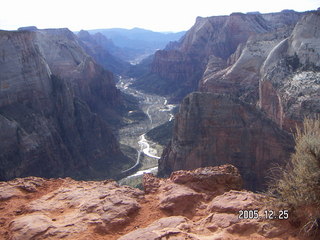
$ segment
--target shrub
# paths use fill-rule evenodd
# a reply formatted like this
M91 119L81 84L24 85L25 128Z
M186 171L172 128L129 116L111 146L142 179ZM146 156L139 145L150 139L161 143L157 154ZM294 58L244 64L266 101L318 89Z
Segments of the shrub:
M295 216L301 222L303 231L309 234L317 232L319 228L320 210L320 118L313 119L307 118L304 121L302 129L297 127L297 130L295 136L295 152L292 156L288 165L282 172L280 179L272 183L268 191L275 197L277 205L284 205L290 208L291 212L291 216Z

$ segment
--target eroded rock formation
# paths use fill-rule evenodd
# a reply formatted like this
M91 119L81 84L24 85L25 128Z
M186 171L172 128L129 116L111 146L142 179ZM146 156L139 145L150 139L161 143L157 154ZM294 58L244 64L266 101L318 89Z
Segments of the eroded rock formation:
M216 164L231 163L238 167L244 178L245 185L251 189L262 189L269 171L275 164L285 164L288 160L293 149L293 142L288 133L292 133L296 126L300 124L305 116L313 116L320 112L319 107L320 94L319 89L319 43L320 38L318 25L320 20L319 10L301 14L290 11L284 11L276 14L258 15L262 25L266 31L256 31L237 43L228 57L221 55L219 51L207 50L208 56L208 60L203 76L199 83L199 90L203 93L194 93L186 97L183 101L176 121L172 139L160 161L160 174L167 174L175 170L218 165ZM192 41L199 41L199 32L195 32L190 36L185 38L190 40L182 43L189 52L193 48L187 48ZM242 29L246 26L258 26L251 21L244 23L240 21L236 28ZM208 29L207 36L214 33L213 29ZM244 20L248 15L236 15ZM202 43L198 45L205 48L206 44ZM211 96L208 92L216 94ZM178 50L167 50L171 52ZM208 37L202 38L208 40Z
M273 39L281 38L282 32L288 29L292 29L302 14L292 11L283 11L283 12L271 14L250 14L234 13L229 16L217 16L205 18L198 17L195 24L178 43L169 44L166 49L156 52L149 75L143 77L137 81L136 86L145 90L172 96L174 100L180 100L189 93L196 90L203 75L208 68L207 64L214 65L215 71L224 69L237 57L231 55L240 53L248 39L260 35L280 31L279 36L274 36ZM263 56L270 46L265 45L261 50ZM234 81L241 79L241 77L233 76ZM255 72L254 66L248 71ZM253 59L251 64L258 64ZM220 87L229 87L222 84L221 82ZM258 45L255 50L260 50Z
M14 219L8 223L4 215L1 216L2 222L1 236L14 239L41 239L52 238L59 239L72 236L73 238L78 234L89 230L91 226L95 226L95 230L103 234L108 232L113 228L128 222L131 215L137 211L140 207L139 201L143 198L143 194L140 190L127 187L120 187L113 181L89 182L78 182L71 179L55 179L47 180L40 178L31 177L23 179L18 179L5 183L0 184L1 191L0 198L2 207L5 207L5 212L15 215ZM9 227L10 233L4 231L3 226Z
M52 29L48 30L22 31L13 32L0 31L0 50L1 54L0 65L0 137L1 141L0 152L0 179L5 180L20 176L43 176L48 177L71 176L81 178L97 178L109 176L120 171L122 166L129 160L121 152L108 122L119 121L119 117L114 109L122 105L121 97L114 84L112 75L94 62L92 58L87 55L78 43L75 35L67 29Z
M237 169L229 164L224 166L203 168L192 171L180 171L173 173L169 179L159 179L150 174L144 175L144 186L146 192L124 186L119 186L113 181L90 182L76 181L69 178L65 179L20 178L7 182L0 182L0 234L5 239L25 240L32 239L105 239L112 240L119 239L123 240L190 239L289 239L296 240L305 238L299 237L297 229L290 225L290 220L264 220L264 212L268 198L263 195L241 190L242 180ZM261 218L257 219L239 219L239 210L257 209Z
M230 94L252 104L256 104L259 99L259 82L261 78L260 69L268 55L277 44L290 35L293 26L289 26L285 28L271 33L267 33L251 36L246 43L240 44L235 52L225 61L222 59L214 56L210 56L207 66L199 85L199 90L204 92L221 93L225 93Z
M268 56L261 69L262 78L260 84L260 99L259 103L262 110L272 119L282 127L288 130L295 128L295 124L301 122L305 116L311 116L320 112L319 104L320 102L320 44L320 30L318 26L320 23L320 11L315 11L305 16L298 22L290 36L282 41L277 45L273 49Z
M261 34L250 37L245 44L240 44L234 54L232 54L226 63L220 58L213 56L209 59L206 70L200 83L199 89L204 92L223 93L231 94L238 97L243 100L252 104L257 104L268 117L277 123L280 127L290 131L295 128L295 125L300 123L305 116L310 116L319 112L319 85L318 81L319 75L319 29L317 28L319 21L319 11L315 11L305 14L295 25L295 20L298 20L297 15L294 19L292 12L286 12L287 20L282 19L283 23L281 28L269 33ZM271 14L267 19L271 21L275 16ZM292 21L288 21L292 16Z
M173 137L170 144L168 145L159 161L159 174L164 175L169 174L173 171L184 169L192 169L207 166L214 166L227 163L233 164L238 168L244 179L245 187L256 190L262 188L266 182L265 178L268 174L268 169L272 167L276 164L284 164L293 150L294 143L290 135L281 129L275 124L252 106L243 102L235 97L228 96L209 93L200 93L196 92L189 95L184 99L176 116Z
M206 92L225 93L234 95L247 102L258 105L267 115L271 119L279 125L289 131L295 128L296 124L301 122L304 116L309 116L319 112L317 105L319 96L318 86L319 70L318 62L319 56L319 31L316 26L319 21L319 11L315 11L304 15L295 26L295 21L290 22L279 29L270 33L262 34L250 37L246 43L238 46L237 50L228 60L227 64L223 65L222 59L211 57L201 81L199 89ZM274 16L271 14L267 19L271 21ZM287 20L291 17L289 13Z

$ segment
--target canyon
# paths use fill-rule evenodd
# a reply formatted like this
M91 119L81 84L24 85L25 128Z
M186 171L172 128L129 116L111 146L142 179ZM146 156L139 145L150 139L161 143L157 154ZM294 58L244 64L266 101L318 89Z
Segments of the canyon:
M99 33L92 35L87 31L81 30L77 35L80 40L80 44L88 54L94 58L96 62L102 66L106 69L116 74L121 74L129 70L131 64L112 54L113 51L109 50L112 49L113 43L103 35ZM121 52L121 49L116 50Z
M224 24L215 31L231 31L228 22L235 18L242 18L253 30L250 37L245 37L244 42L237 41L237 45L232 48L234 53L224 56L217 49L207 50L206 54L210 54L207 65L203 71L203 77L197 81L199 92L190 94L183 99L174 125L173 138L159 161L159 172L161 176L166 176L173 171L183 169L190 169L224 163L231 163L237 167L244 178L245 186L252 190L265 189L266 177L271 173L267 170L277 165L285 165L293 150L294 144L292 137L296 126L301 126L304 117L313 117L319 113L318 102L320 98L319 85L319 30L316 23L320 20L319 11L301 14L286 11L274 15L280 21L272 29L272 18L265 19L259 13L255 18L251 14L243 15L239 14L231 15L226 23L220 19L214 17L201 20L207 24L200 24L200 19L186 36L191 35L178 44L178 49L164 50L165 54L175 54L179 51L191 55L194 49L192 43L202 40L208 45L215 44L216 38L212 40L204 30L209 23L221 20ZM158 58L156 53L153 64L164 70L163 64L174 65L169 57L157 65ZM168 77L165 83L169 85L178 79ZM262 21L273 30L267 31L268 27L260 28ZM252 26L252 18L261 20L258 26L256 21ZM175 58L178 64L182 64L183 60ZM172 91L173 100L178 96ZM285 26L282 21L290 23Z
M319 31L317 27L319 20L319 11L299 13L288 9L278 13L263 14L257 13L234 13L229 16L198 17L194 26L177 42L170 42L165 49L155 52L147 72L131 81L129 87L164 95L164 100L173 103L183 100L171 134L163 127L164 139L172 138L159 162L159 175L168 175L171 171L227 163L235 164L243 175L247 187L258 189L264 185L265 173L257 171L273 164L283 164L293 151L292 130L301 123L304 117L319 113L319 83ZM1 86L0 104L4 143L1 147L1 179L7 179L41 172L39 176L116 176L125 169L133 167L135 160L122 154L118 141L120 128L143 121L152 107L142 110L138 95L122 92L115 86L115 77L106 68L128 79L134 66L111 54L105 46L113 44L101 33L90 34L86 31L80 31L76 35L66 29L53 29L41 30L31 27L15 32L1 31ZM105 173L95 173L94 169L103 164ZM48 156L48 164L39 163ZM135 66L140 72L142 63ZM166 125L167 119L157 123ZM107 166L113 166L114 171L109 171ZM149 130L158 126L151 124ZM198 91L186 97L187 93ZM254 167L250 170L247 164ZM255 187L249 182L255 182Z
M32 175L49 177L70 176L77 178L96 178L110 176L122 170L124 166L132 161L120 151L119 145L113 133L111 125L121 119L120 108L125 105L119 91L114 84L112 74L105 70L83 51L73 33L66 29L51 29L49 30L23 31L12 32L0 31L1 72L0 72L1 86L0 102L1 130L0 179L7 180L12 178Z
M218 70L225 69L242 51L243 45L247 42L249 38L277 32L275 38L279 38L292 30L298 20L304 13L299 13L292 11L282 11L284 12L269 14L259 14L255 13L251 14L234 13L229 16L216 16L204 18L198 17L195 24L185 35L180 41L169 44L165 49L156 52L152 63L150 72L137 81L136 86L152 92L170 95L174 101L179 101L188 93L197 90L201 79L208 66L213 65L215 69L209 70L214 72ZM229 81L222 81L221 85L228 84Z
M131 29L116 28L106 29L101 29L87 30L91 34L98 35L101 40L103 36L108 38L108 42L99 40L99 44L103 46L113 55L134 65L139 63L139 62L159 49L163 49L169 41L176 41L180 39L185 33L185 31L177 32L156 32L149 30L135 27Z
M74 33L67 29L38 29L34 27L21 28L17 31L0 31L0 235L7 239L201 239L309 239L301 234L296 216L285 219L269 219L264 214L273 198L259 192L266 190L272 169L287 165L295 145L293 136L305 117L316 117L320 112L320 27L320 10L299 13L290 9L277 13L233 13L228 16L198 17L193 27L178 41L168 43L166 47L141 61L147 55L131 55L130 51L115 45L107 36L107 32L85 31ZM258 210L259 218L241 219L238 214L242 210ZM142 34L141 29L134 29Z

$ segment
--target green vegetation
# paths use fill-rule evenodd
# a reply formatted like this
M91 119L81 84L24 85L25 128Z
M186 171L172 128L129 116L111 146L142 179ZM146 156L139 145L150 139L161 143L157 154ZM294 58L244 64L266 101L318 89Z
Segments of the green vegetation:
M172 133L174 124L174 121L169 121L159 126L154 128L147 132L146 136L154 142L155 142L163 146L165 146L168 144L172 137Z
M301 64L298 56L296 53L292 56L287 56L286 59L287 65L291 67L293 71L296 71L300 66L301 68Z
M122 170L128 169L129 168L133 165L135 164L138 154L136 149L128 145L122 144L120 144L120 148L122 152L123 152L125 156L130 157L128 158L132 161L129 161L125 164L122 166Z
M142 89L144 91L161 95L166 95L174 90L178 88L178 85L173 83L172 84L168 84L168 80L161 78L158 74L154 73L150 73L143 76L137 79L131 86L138 89Z
M139 105L139 100L135 97L126 93L122 93L122 98L124 101L124 105L119 107L121 114L124 118L125 119L124 123L128 123L128 120L130 124L138 123L148 118L146 114L142 111Z
M302 129L298 128L295 137L295 152L292 156L289 165L282 172L280 180L274 181L270 186L269 192L276 198L275 203L279 206L289 207L291 211L292 220L302 226L302 230L309 235L315 235L319 233L320 213L320 119L310 119L308 118L304 120Z

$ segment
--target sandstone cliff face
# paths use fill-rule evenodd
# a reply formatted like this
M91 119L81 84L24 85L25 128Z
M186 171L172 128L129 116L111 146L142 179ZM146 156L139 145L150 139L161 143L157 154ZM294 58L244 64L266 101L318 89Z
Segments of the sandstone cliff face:
M9 182L0 182L0 235L5 239L25 240L32 239L76 239L80 240L91 239L151 240L166 239L177 240L193 239L197 240L214 239L305 239L297 236L298 230L290 224L290 220L278 220L266 221L263 217L267 197L263 195L241 190L241 177L237 169L229 164L224 166L203 168L192 171L179 171L174 173L167 179L156 178L151 174L144 175L144 184L145 192L125 186L120 186L112 181L95 182L75 181L71 179L45 179L32 177L16 179ZM257 209L262 219L239 219L239 211L246 209Z
M270 21L274 21L273 25L282 28L274 32L253 36L244 44L240 45L235 53L230 57L226 64L221 58L211 57L207 65L206 70L200 83L199 89L204 92L223 93L232 94L249 103L256 104L273 120L280 126L289 131L295 128L295 124L301 122L304 116L308 116L319 112L318 104L319 100L318 81L317 83L319 68L319 35L316 25L319 21L317 12L306 14L295 26L290 24L295 23L293 16L291 22L289 17L281 23L275 21L273 13L265 16ZM289 15L294 13L288 12Z
M0 147L0 179L4 180L20 176L27 176L31 175L48 177L69 176L81 178L104 177L120 171L120 164L126 161L106 121L116 105L121 103L121 99L117 90L114 85L111 73L106 72L87 55L79 45L74 35L68 29L53 29L37 31L0 32L0 50L1 54L0 67L0 137L2 143Z
M319 26L320 20L319 11L300 14L290 11L285 11L281 13L261 15L266 20L271 31L252 35L244 43L240 43L234 53L226 59L222 56L213 55L209 56L205 71L199 85L200 91L218 94L227 94L233 97L229 99L222 96L212 97L205 93L192 94L184 100L176 120L172 141L164 152L160 162L160 171L162 175L178 169L191 169L201 166L212 166L224 163L231 163L238 167L244 177L245 185L251 189L261 189L265 181L264 177L268 175L267 170L275 163L283 164L288 160L294 144L288 135L305 116L312 116L320 112L319 107L319 69ZM250 107L240 102L250 103Z
M169 45L167 49L156 52L150 74L141 78L135 85L149 91L158 92L172 96L177 100L181 99L188 93L196 90L200 80L205 72L208 62L214 58L218 59L222 63L222 67L226 68L225 64L230 56L236 52L237 48L246 43L250 37L275 31L290 26L294 26L301 14L294 12L287 13L283 12L272 14L247 14L235 13L228 16L223 16L203 18L198 17L195 24L178 43Z
M275 164L282 164L288 159L293 148L293 142L291 137L271 121L267 119L258 111L253 107L244 103L236 98L225 95L218 95L210 93L192 93L184 99L176 116L173 137L170 144L168 145L159 161L159 171L161 175L165 175L174 171L181 169L193 169L199 167L221 165L219 164L229 163L234 165L238 168L244 179L245 186L250 189L255 190L261 189L265 186L268 169Z
M294 26L287 26L283 29L275 32L257 35L250 37L246 43L240 44L234 54L229 57L227 61L213 56L210 57L204 73L199 85L199 90L204 92L221 93L231 94L238 97L244 101L255 105L259 99L259 81L261 77L260 70L264 62L271 51L277 44L290 35L290 34Z
M104 35L100 34L92 35L91 36L89 32L82 30L77 35L80 41L80 45L84 48L87 53L95 59L95 61L105 68L105 69L117 74L122 74L129 70L130 64L112 55L104 46L108 40Z
M320 47L319 43L320 39L320 31L318 27L320 23L320 14L318 10L305 16L297 23L290 37L286 38L273 48L263 65L261 69L260 95L259 104L262 110L272 119L282 127L288 130L294 129L296 123L301 122L304 116L309 116L320 112L320 90L319 86L320 70Z

